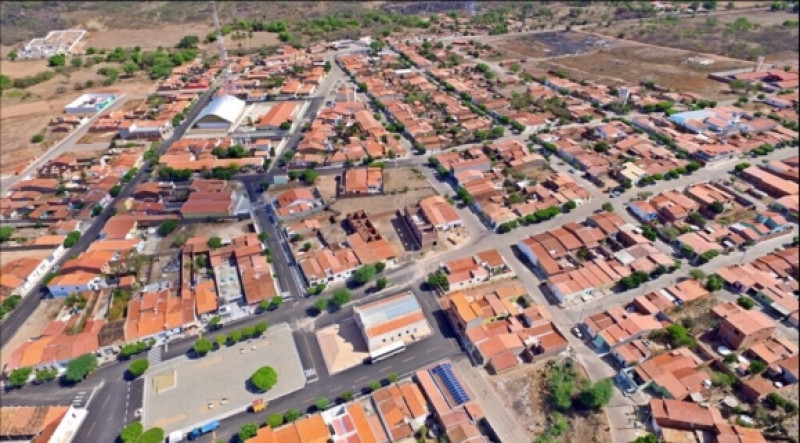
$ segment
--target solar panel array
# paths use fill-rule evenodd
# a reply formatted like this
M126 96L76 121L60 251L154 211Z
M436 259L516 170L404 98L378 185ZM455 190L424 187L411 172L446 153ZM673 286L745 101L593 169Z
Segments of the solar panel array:
M431 370L439 376L444 383L446 388L449 392L457 404L460 405L469 401L470 399L463 387L458 380L453 372L451 362L447 362L439 365Z

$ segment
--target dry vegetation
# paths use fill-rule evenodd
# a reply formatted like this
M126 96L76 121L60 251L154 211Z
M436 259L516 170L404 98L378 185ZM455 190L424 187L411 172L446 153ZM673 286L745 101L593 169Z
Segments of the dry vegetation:
M548 428L553 426L555 411L548 401L548 393L547 378L553 370L550 366L556 360L547 360L528 365L524 365L508 373L491 377L491 381L508 410L515 416L517 422L525 424L525 431L533 442L542 437ZM607 416L602 412L590 413L570 411L563 414L568 426L565 432L551 441L562 441L566 443L610 443L611 441ZM576 369L578 381L588 378L583 368L579 365L572 367Z
M785 12L756 11L747 13L723 15L712 17L681 18L673 20L665 18L642 21L636 24L626 23L613 24L609 27L597 27L596 32L617 37L622 37L644 43L724 56L740 59L754 60L760 55L766 56L766 60L781 63L790 62L797 66L798 44L798 28L797 15Z

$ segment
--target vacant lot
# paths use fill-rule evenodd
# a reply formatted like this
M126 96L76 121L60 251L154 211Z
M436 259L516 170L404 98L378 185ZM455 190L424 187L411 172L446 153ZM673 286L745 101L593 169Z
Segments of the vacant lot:
M622 37L644 43L724 56L740 59L754 60L760 55L765 55L767 62L790 63L797 67L798 41L798 30L797 15L783 12L753 11L744 13L712 17L680 18L675 20L663 18L636 23L613 24L610 28L598 27L593 31L615 37Z
M518 423L526 423L524 431L530 436L531 442L543 435L548 427L548 419L554 415L550 405L547 400L548 391L546 377L551 370L547 365L548 361L541 361L533 364L526 364L505 374L491 377L491 381L499 395L504 401L506 407L515 417ZM590 442L611 442L610 432L608 432L608 421L604 412L595 413L565 412L564 416L568 422L567 431L561 435L562 441L579 443ZM588 378L582 367L577 365L578 380Z
M0 351L0 362L7 362L12 353L20 346L31 338L39 336L46 326L48 322L54 320L56 316L64 304L65 299L58 299L56 300L41 300L39 304L32 314L26 320L13 336Z
M210 24L199 23L189 24L173 23L165 26L152 28L130 29L103 28L95 31L89 32L79 45L85 48L89 47L102 48L114 48L118 46L125 48L139 46L144 50L175 46L183 36L192 35L198 36L202 41L208 33L212 31ZM228 34L226 38L226 47L230 49L237 47ZM245 40L241 40L244 45ZM253 41L256 41L255 35Z
M706 77L711 72L748 67L750 63L725 60L717 60L706 68L685 62L694 55L686 51L632 44L607 50L603 49L595 53L561 58L538 63L538 67L543 69L566 68L575 78L592 79L613 83L638 84L643 81L651 80L657 84L675 90L696 93L711 99L723 99L730 98L726 86Z
M406 189L411 190L417 190L431 187L423 173L417 168L386 168L384 171L384 189L386 193L401 192Z
M397 210L409 205L414 205L421 199L432 195L436 192L431 188L427 187L400 193L357 198L346 198L338 200L330 206L331 210L341 214L345 214L354 212L360 209L365 209L369 213L387 212Z
M573 32L548 32L511 37L506 40L497 41L493 45L524 57L535 58L541 58L580 54L592 51L606 46L608 42L601 37L588 34Z

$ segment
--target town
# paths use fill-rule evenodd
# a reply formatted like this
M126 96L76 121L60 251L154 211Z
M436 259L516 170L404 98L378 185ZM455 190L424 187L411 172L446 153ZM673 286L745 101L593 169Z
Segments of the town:
M55 29L14 45L2 44L3 131L0 205L0 435L9 441L120 442L518 442L797 441L800 281L797 2L652 2L487 2L363 3L373 8L286 23L225 2L195 3L203 25L162 35L155 31L116 45L112 29L90 26ZM659 38L681 26L714 29L745 46L757 28L787 32L795 45L744 53L716 47L709 33L707 54ZM34 66L54 68L27 78L18 74ZM26 13L4 7L3 24ZM83 80L84 70L97 71L98 80Z

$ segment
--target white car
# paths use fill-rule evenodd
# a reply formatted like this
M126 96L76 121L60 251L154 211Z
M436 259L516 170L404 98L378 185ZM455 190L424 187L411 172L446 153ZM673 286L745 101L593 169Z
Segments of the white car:
M571 330L571 331L577 338L582 339L583 337L583 335L579 327L578 326L574 326Z

